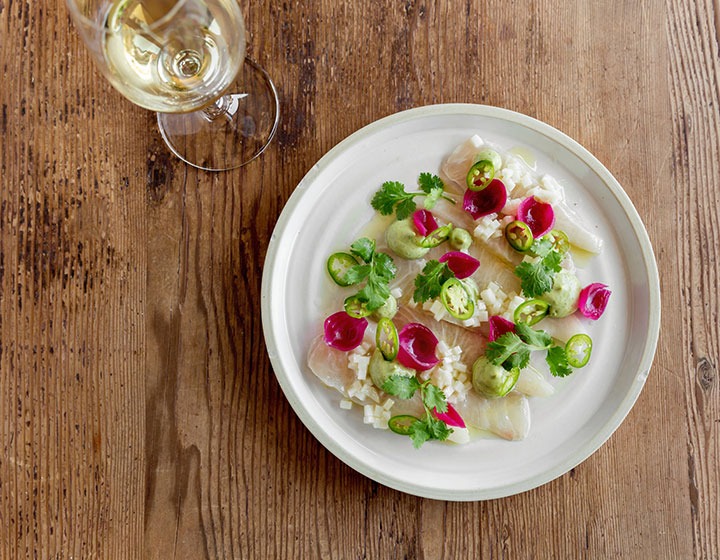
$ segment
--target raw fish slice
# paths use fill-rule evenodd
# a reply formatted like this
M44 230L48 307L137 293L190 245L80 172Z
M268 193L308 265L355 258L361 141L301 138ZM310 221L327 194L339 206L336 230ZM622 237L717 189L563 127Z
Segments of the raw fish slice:
M416 276L421 273L425 263L425 259L413 260L409 260L398 257L393 259L397 269L396 276L390 284L391 289L401 288L403 294L399 300L401 304L409 301L412 297L414 290L414 284Z
M479 136L474 135L455 148L455 150L446 158L441 167L442 173L454 183L446 186L451 187L453 192L464 193L466 186L466 179L469 169L475 162L474 160L477 154L483 146L483 141Z
M554 207L556 221L555 228L564 231L568 236L570 243L586 251L596 254L601 253L603 242L600 238L584 228L578 225L580 221L580 217L563 202L552 206Z
M484 290L489 282L494 282L501 287L506 294L512 291L518 293L520 292L520 281L518 277L513 274L514 267L501 260L492 252L488 246L475 243L469 249L469 254L480 261L480 266L477 271L473 274L472 278L476 280L481 291Z
M444 224L448 223L452 223L454 227L461 227L471 233L475 230L476 224L471 215L462 208L462 200L460 197L455 205L443 199L439 200L432 210L433 216Z
M476 428L486 430L507 440L520 440L526 437L530 428L530 410L529 403L526 397L516 392L511 393L505 397L496 399L484 399L471 391L467 396L466 400L453 404L466 423Z
M513 390L523 394L529 397L548 397L555 393L554 387L546 380L542 372L532 366L529 366L521 371Z
M422 404L419 391L418 391L409 399L404 399L394 396L389 397L395 402L391 409L391 413L393 416L400 415L411 415L421 419L425 414L425 410Z
M308 365L313 372L324 384L345 394L350 387L356 380L356 373L348 367L348 355L347 353L328 346L324 342L321 334L312 341L308 355Z

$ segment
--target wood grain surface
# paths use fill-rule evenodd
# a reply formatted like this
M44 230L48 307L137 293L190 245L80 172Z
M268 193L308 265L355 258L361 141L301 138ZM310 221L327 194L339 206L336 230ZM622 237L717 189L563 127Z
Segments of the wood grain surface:
M71 24L64 4L45 0L0 0L0 368L0 559L141 558L720 558L719 233L720 183L720 5L710 0L596 1L527 0L242 2L251 40L249 51L275 79L283 105L278 137L260 159L233 173L210 174L185 166L168 152L158 135L154 115L129 103L101 77ZM299 179L328 149L357 129L392 112L426 104L457 101L497 105L535 116L577 139L606 164L628 192L649 230L660 270L664 305L660 345L646 387L623 425L599 451L569 473L540 488L502 500L461 504L428 500L398 493L357 474L320 446L292 412L272 373L261 333L259 294L262 265L273 225Z

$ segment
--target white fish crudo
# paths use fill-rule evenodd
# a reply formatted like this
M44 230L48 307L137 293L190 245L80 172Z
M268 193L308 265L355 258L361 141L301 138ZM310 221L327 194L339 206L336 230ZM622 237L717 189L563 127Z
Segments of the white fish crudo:
M464 445L483 433L513 441L526 438L530 432L531 399L552 397L556 390L553 378L566 377L589 362L593 342L585 332L588 320L598 320L607 305L611 291L603 284L587 282L572 255L581 254L583 262L602 251L602 240L588 230L566 203L564 188L553 178L530 167L518 148L505 152L473 135L445 158L438 175L420 172L417 189L408 189L397 181L386 181L370 200L378 216L364 228L366 235L328 257L327 270L332 279L347 292L344 301L337 301L337 312L325 319L324 332L313 340L308 353L308 366L324 384L340 393L339 406L373 427L407 437L417 449L430 440Z

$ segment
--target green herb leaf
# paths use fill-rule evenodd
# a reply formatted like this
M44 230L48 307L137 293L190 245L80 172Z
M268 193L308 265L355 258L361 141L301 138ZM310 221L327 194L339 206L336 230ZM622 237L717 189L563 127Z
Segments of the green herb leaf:
M445 440L452 433L452 429L447 426L445 422L428 415L424 419L415 421L410 427L410 436L413 442L414 448L420 448L426 441L433 440Z
M564 377L571 374L573 371L568 362L565 350L559 346L553 346L548 349L546 360L552 375L558 377Z
M381 189L372 197L371 204L373 208L383 215L391 215L395 209L398 204L398 219L402 220L408 217L415 209L415 204L413 200L414 194L407 193L403 184L395 181L388 181L383 184Z
M553 243L550 239L545 236L534 240L529 250L529 252L537 256L544 257L553 249Z
M542 262L535 263L527 262L523 262L515 268L514 274L520 278L523 293L526 297L535 298L551 290L553 283L553 276L550 270L543 266Z
M403 184L396 181L388 181L383 184L380 190L376 192L371 201L372 207L383 215L390 215L395 212L398 220L407 219L416 209L415 196L426 196L424 206L428 209L434 207L440 197L445 197L449 202L455 203L451 198L444 196L444 184L438 176L428 173L421 173L418 180L421 192L407 192Z
M358 284L359 283L366 279L372 270L372 265L357 265L350 268L341 279L348 285Z
M561 270L560 264L564 257L563 255L553 249L553 243L547 236L534 241L529 251L541 258L536 262L523 262L515 268L514 274L521 279L521 285L524 295L532 298L537 297L551 290L553 286L554 277L555 273Z
M392 374L382 385L382 389L389 394L405 399L410 399L421 386L421 385L415 376L409 377L396 374Z
M342 278L349 284L358 284L367 278L367 284L355 295L361 302L365 303L368 310L373 311L382 306L390 296L389 282L395 277L397 269L391 257L385 253L375 253L375 242L367 238L360 238L351 245L351 253L357 256L368 264L352 266Z
M431 434L428 432L426 423L422 420L417 420L410 426L409 433L413 443L413 446L418 449L427 441L431 438Z
M447 412L447 403L443 391L436 386L429 383L423 387L423 403L430 409L436 408L437 412L443 413Z
M433 418L428 419L432 422L428 422L428 430L433 439L444 440L452 433L452 429L448 427L444 421Z
M404 220L408 218L415 212L416 208L416 203L411 199L413 198L408 198L399 203L396 208L396 215L398 220Z
M442 180L436 175L426 172L420 174L418 181L418 183L422 191L429 194L433 192L439 190L441 193L444 189L444 184Z
M374 265L374 271L377 276L390 280L394 278L397 272L397 268L392 259L387 253L376 253L373 263Z
M375 243L373 240L366 238L360 238L352 244L350 249L351 253L359 257L367 263L370 263L374 254L375 250Z
M431 260L426 264L421 273L416 278L414 283L415 287L413 298L415 302L420 303L437 297L440 295L444 282L455 276L446 263L441 263L436 260Z
M522 369L528 366L531 351L531 347L521 340L519 336L513 332L509 332L504 334L494 341L489 343L485 353L487 358L493 365L502 365L503 368L509 371L516 367Z

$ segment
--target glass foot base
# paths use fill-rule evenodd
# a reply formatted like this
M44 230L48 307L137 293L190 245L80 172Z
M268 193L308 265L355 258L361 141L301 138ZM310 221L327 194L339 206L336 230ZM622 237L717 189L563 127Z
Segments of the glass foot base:
M279 118L279 100L275 86L266 72L250 58L246 58L236 79L229 87L226 93L213 104L201 110L189 113L157 113L159 130L168 146L183 161L198 168L211 171L224 171L242 166L259 156L271 141L277 129Z

